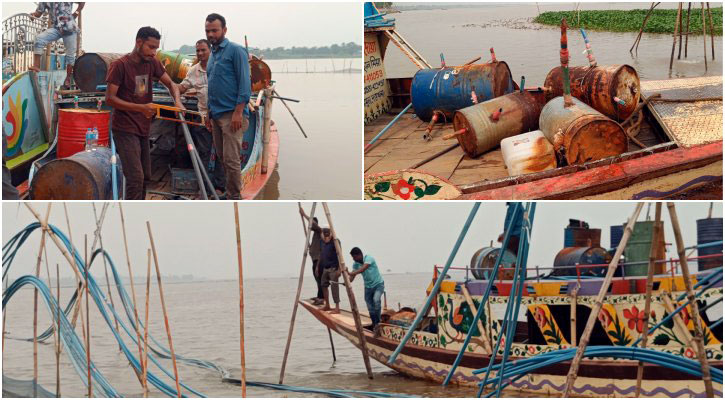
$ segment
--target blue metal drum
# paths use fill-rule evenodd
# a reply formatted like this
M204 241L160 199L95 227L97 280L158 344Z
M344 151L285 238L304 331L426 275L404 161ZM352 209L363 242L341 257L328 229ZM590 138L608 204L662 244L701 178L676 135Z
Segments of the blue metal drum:
M411 100L416 114L422 121L430 121L435 111L439 111L443 113L448 121L452 121L453 113L457 110L510 93L518 89L511 76L511 71L506 63L498 61L493 63L419 70L413 78L411 90Z
M696 220L697 228L697 244L700 245L724 240L723 239L723 218L709 218ZM723 266L723 259L721 255L720 257L707 258L698 260L698 270L705 270ZM702 256L723 253L723 245L721 245L698 248L698 256Z

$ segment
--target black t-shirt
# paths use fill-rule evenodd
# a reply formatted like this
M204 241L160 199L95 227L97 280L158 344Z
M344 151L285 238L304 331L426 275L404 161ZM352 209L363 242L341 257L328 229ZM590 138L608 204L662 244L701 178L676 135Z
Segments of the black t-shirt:
M326 269L331 268L338 268L339 264L337 252L333 241L325 242L324 239L321 243L321 252L320 263L322 267Z

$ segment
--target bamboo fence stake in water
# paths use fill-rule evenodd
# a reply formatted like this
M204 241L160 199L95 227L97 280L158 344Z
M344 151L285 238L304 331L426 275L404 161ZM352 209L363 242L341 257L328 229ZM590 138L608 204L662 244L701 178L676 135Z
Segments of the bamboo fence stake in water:
M648 20L654 9L659 3L660 2L656 3L652 2L648 11L644 19L641 27L639 31L638 35L630 49L630 53L632 53L632 50L635 50L635 54L637 52L639 43L641 39L644 29Z
M88 241L87 235L84 235L84 266L85 274L86 310L86 350L87 371L88 393L88 398L92 398L92 388L91 365L91 346L90 339L91 335L90 328L89 299L89 287L88 283L89 277L88 254Z
M477 325L479 330L484 344L484 348L487 353L491 354L492 350L491 344L488 337L486 336L485 331L482 324L480 319L477 319ZM466 301L470 308L473 315L478 315L477 307L475 305L465 284L461 284L461 289Z
M278 90L274 89L273 93L277 95L280 99L282 103L288 111L299 128L304 137L307 138L307 136L304 130L289 106L286 103L282 97L277 91Z
M84 344L86 340L85 329L85 324L82 311L82 302L84 290L84 284L77 271L75 261L75 255L73 254L71 259L68 259L75 274L76 282L76 295L77 301L75 305L71 324L74 330L79 316L80 314L81 324L81 331ZM63 206L68 232L68 237L70 241L72 249L75 249L72 232L67 209L67 205L64 201Z
M339 268L342 273L344 281L356 327L365 366L367 373L369 379L373 379L373 375L368 354L366 339L364 334L359 312L347 270L345 266L344 260L340 246L333 224L330 212L327 203L323 202L322 204L325 212L333 242L335 246L338 257L339 264Z
M139 327L139 321L135 290L133 278L133 274L130 262L124 216L121 202L118 202L121 221L123 241L128 270L131 289L135 323L135 332L137 337L137 341L139 354L139 359L142 371L144 370L144 360ZM140 377L145 392L147 390L145 377L142 377L140 372L136 374Z
M682 17L683 19L682 6L683 8L682 2L678 2L678 18L680 29L679 33L678 50L678 60L681 59L682 43Z
M34 290L33 313L33 397L37 397L38 373L38 350L37 335L38 293L37 287ZM47 223L52 205L52 203L49 203L47 208L45 217L42 223L44 227L42 231L40 244L35 271L36 278L40 278L40 266L45 245L47 229Z
M690 29L690 18L692 2L688 2L687 16L686 19L685 40L685 48L684 57L687 58L688 45Z
M695 333L694 337L697 349L697 354L702 370L702 374L707 397L712 398L714 394L709 364L707 362L700 316L699 308L694 295L691 278L685 252L685 248L680 229L679 221L676 212L674 203L668 201L667 205L676 241L680 265L686 289L687 297L690 307L690 313L694 328Z
M602 283L594 305L591 310L583 333L578 346L575 357L572 361L567 377L566 386L562 397L571 397L571 391L575 382L580 363L583 357L595 324L602 306L603 300L607 293L613 276L619 261L629 239L632 234L633 227L639 215L644 203L639 202L637 205L625 228L623 235L612 259L608 267L607 273Z
M179 382L179 378L177 366L170 329L165 303L158 259L154 241L149 220L146 223L150 241L155 269L157 280L164 319L173 366L177 392L177 396L181 399L182 394Z
M144 397L148 397L149 394L147 381L148 371L148 340L149 318L149 310L150 288L151 262L151 249L147 249L147 274L146 283L145 312L144 335L144 354L143 358L144 360L142 364L143 370L144 392Z
M234 202L234 211L236 230L237 258L238 263L239 285L240 335L241 372L241 380L242 398L246 397L246 370L245 357L244 334L244 300L243 277L243 266L241 242L241 236L239 220L238 203Z
M651 246L650 250L647 280L645 305L644 310L644 328L641 337L641 348L645 349L647 345L647 341L648 337L647 332L649 329L649 318L651 306L651 299L653 288L653 277L656 266L657 250L661 244L659 240L662 202L657 202L656 207ZM635 392L635 399L640 397L644 365L642 361L638 361L637 380Z
M57 300L56 329L58 333L58 339L56 349L56 395L59 399L61 396L61 386L60 373L59 362L61 349L60 332L60 319L59 317L61 312L60 305L60 294L59 271L59 264L56 263L56 286Z
M54 351L56 356L56 397L61 397L57 395L58 391L59 381L59 360L58 353L59 339L59 335L60 329L53 326ZM48 288L52 297L52 288L53 288L49 266L47 254L47 246L45 246L43 250L44 258L44 262L46 267L46 271L48 280ZM53 323L50 325L55 325L56 321L58 321L60 317L60 300L59 289L56 295L56 307L52 308Z
M707 56L706 35L706 28L705 15L704 2L701 2L701 20L703 32L703 45L704 53L705 71L707 72L708 68L707 61Z
M95 243L97 240L101 250L105 251L102 240L101 228L109 203L104 203L100 220L98 217L95 203L91 203L93 209L96 228L94 240L94 246L92 246L92 251L95 250ZM105 279L107 287L107 291L110 303L112 308L115 309L115 307L112 295L110 281L108 275L108 271L106 258L104 254L100 252L104 266ZM116 330L120 332L118 321L114 313L114 319ZM119 352L122 351L121 345L119 343ZM138 378L138 373L136 373L136 374Z
M280 373L279 384L283 384L284 375L292 337L296 315L301 293L304 274L304 270L309 249L309 244L311 233L311 229L306 231L305 240L305 246L303 252L303 257L301 262L300 273L298 280L298 285L289 328L287 340L283 357L282 365ZM317 203L313 203L310 214L310 221L314 218L315 211Z
M678 33L680 28L679 21L680 23L682 9L681 7L681 3L679 3L679 6L677 11L677 15L675 21L675 27L673 35L673 41L670 60L669 68L670 72L672 69L674 57L675 48L677 40Z
M710 6L708 1L706 4L709 18L709 22L711 41L712 59L714 62L715 58L714 39L714 28L711 10ZM703 19L703 23L704 25L704 21Z

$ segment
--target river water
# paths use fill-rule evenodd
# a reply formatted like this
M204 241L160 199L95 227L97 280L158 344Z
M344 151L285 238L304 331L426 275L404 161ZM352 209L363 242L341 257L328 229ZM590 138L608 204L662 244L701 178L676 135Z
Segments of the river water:
M360 112L361 86L360 59L293 59L289 60L265 60L272 70L272 77L281 96L300 100L299 103L287 102L307 134L306 140L290 114L278 99L273 105L273 119L277 126L280 140L278 167L260 198L268 200L281 199L361 199L361 161L360 128L363 120ZM332 73L333 65L335 70L352 67L354 72Z
M493 3L482 6L461 8L414 10L391 14L386 17L395 18L396 28L415 49L433 66L440 65L440 53L444 54L447 65L461 65L481 55L483 60L490 60L489 48L493 47L499 60L507 62L516 81L525 76L527 86L542 85L547 74L551 69L559 65L560 31L558 27L536 24L531 22L540 12L574 10L578 4L580 10L605 9L649 9L649 3L522 3L510 4ZM722 36L715 36L715 61L708 57L708 69L705 73L702 35L689 36L688 59L677 60L677 49L671 76L669 72L669 62L672 45L672 35L662 34L643 34L636 57L628 52L638 32L607 32L589 31L588 36L599 65L630 64L636 69L642 80L666 79L670 77L692 77L711 75L722 75ZM391 44L386 52L385 63L388 78L411 77L417 69L403 53ZM588 65L584 53L584 43L579 31L569 29L568 34L568 44L571 56L570 66ZM676 8L676 3L660 4L658 8ZM711 55L709 35L707 41L707 54Z
M367 379L360 351L333 332L337 361L333 363L327 330L301 306L298 312L284 383L297 386L391 392L432 397L462 397L475 395L475 389L452 387L445 389L438 385L401 376L372 359L374 380ZM164 284L164 292L175 351L179 354L211 361L229 370L236 377L240 377L238 285L237 280ZM245 280L245 342L248 380L276 383L278 380L298 279L284 278ZM31 379L33 375L32 343L9 339L13 337L32 337L33 291L27 288L16 294L7 307L7 336L3 353L3 373L17 379ZM109 329L91 302L91 356L101 372L123 396L142 397L143 392L125 357L120 353ZM384 274L389 306L407 305L417 307L422 304L431 274ZM240 387L221 382L218 373L179 364L179 375L188 385L208 396L217 397L239 397ZM53 338L39 347L39 383L55 393L55 360ZM61 392L63 397L84 397L85 389L65 353L61 358ZM153 284L151 292L150 332L162 343L167 344L157 288ZM248 397L300 397L306 394L248 388ZM44 330L51 321L42 302L39 308L39 331ZM303 299L315 295L314 281L307 274L302 293ZM364 310L362 282L353 283L358 304ZM63 305L71 297L73 287L65 287L60 290ZM146 288L136 281L136 292L141 300ZM347 296L341 291L342 307L348 308ZM160 392L152 390L152 396L161 396ZM171 363L162 361L171 370ZM115 305L120 303L114 294ZM99 281L105 278L97 275Z

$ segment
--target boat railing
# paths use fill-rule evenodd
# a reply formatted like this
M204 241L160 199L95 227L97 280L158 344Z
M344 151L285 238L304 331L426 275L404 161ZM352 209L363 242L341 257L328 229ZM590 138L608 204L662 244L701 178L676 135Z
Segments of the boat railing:
M28 70L33 64L33 53L37 35L45 30L49 24L49 20L47 15L37 18L27 13L19 13L4 19L3 23L2 46L3 70L3 77L12 76L18 73ZM64 54L65 50L62 39L48 45L46 49L46 61L50 54Z

